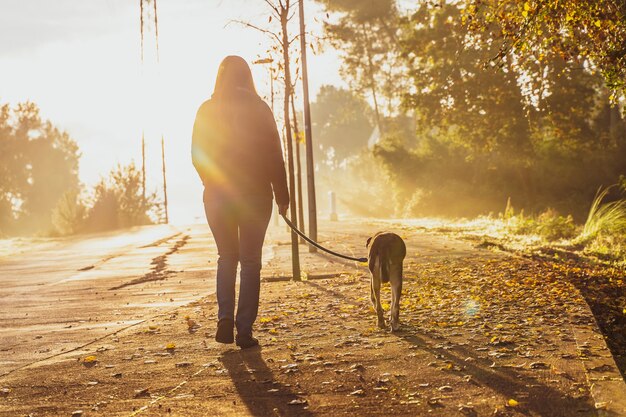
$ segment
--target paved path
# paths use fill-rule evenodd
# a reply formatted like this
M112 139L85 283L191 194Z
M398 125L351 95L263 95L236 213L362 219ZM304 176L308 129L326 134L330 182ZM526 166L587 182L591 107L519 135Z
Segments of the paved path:
M213 291L214 283L212 279L215 259L215 248L206 226L180 227L157 226L138 228L119 234L109 233L53 241L54 245L40 241L35 250L21 249L20 253L0 258L0 375L26 365L76 348L126 327L136 324L152 316L188 303ZM185 281L174 279L181 272L185 272Z
M86 280L61 278L64 284L108 282L98 292L129 283L135 284L117 289L106 305L116 306L112 313L123 311L126 320L146 320L131 327L105 331L94 342L50 358L30 357L30 364L0 378L0 416L69 416L80 409L84 416L321 416L333 415L462 416L626 416L626 388L587 305L574 287L551 265L474 248L469 243L396 225L347 221L320 224L320 241L341 252L363 255L366 236L383 228L392 228L405 237L408 249L401 317L403 331L393 334L376 328L374 315L369 306L369 285L365 267L319 254L311 254L301 245L303 271L309 279L298 283L286 281L290 274L288 235L283 227L273 228L268 236L261 309L256 329L262 348L245 351L213 342L216 308L214 294L202 297L215 260L204 228L189 228L167 241L123 251L129 258L96 279ZM172 251L185 235L190 237L166 258L169 272L162 281L146 280L154 266L149 261ZM62 310L82 303L67 294L70 288L87 301L91 290L68 286L57 308ZM28 348L50 336L23 330L19 321L10 332L19 333ZM130 259L137 270L119 275L109 283L110 272L128 268ZM2 356L4 361L23 354L19 344L11 344L12 354ZM74 321L82 330L71 334L91 333L89 322ZM2 298L23 311L11 290ZM47 290L39 299L52 299L54 290ZM94 297L90 309L99 307ZM46 345L57 350L56 343Z

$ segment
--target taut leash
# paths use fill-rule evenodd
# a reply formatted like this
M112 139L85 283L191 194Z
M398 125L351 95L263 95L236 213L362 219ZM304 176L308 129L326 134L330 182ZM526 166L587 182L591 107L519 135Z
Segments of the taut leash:
M314 246L334 256L353 261L362 262L367 262L367 258L358 258L340 254L324 247L319 244L308 237L295 227L293 223L283 214L281 214L283 219L291 229L301 237Z

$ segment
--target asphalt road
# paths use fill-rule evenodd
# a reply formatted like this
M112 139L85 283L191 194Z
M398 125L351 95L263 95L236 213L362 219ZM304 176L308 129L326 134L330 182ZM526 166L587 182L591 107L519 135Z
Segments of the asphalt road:
M185 227L149 226L110 233L47 241L38 240L31 249L22 242L20 252L0 257L0 376L34 363L76 349L155 316L165 314L177 307L214 292L214 273L216 262L216 249L206 224Z

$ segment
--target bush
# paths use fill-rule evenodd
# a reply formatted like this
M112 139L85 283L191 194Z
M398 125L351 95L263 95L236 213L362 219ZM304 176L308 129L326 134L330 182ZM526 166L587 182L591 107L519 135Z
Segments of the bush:
M548 209L538 216L525 216L522 209L519 214L515 214L515 211L509 199L504 212L500 215L500 219L505 222L506 228L511 232L517 234L526 235L535 234L548 241L554 241L564 239L570 239L576 236L578 229L571 215L566 216L562 216L552 209Z
M79 190L75 189L66 192L61 198L54 209L52 215L52 221L54 229L54 234L59 235L69 235L79 233L84 229L87 212L87 208L83 201L81 200Z
M86 225L86 231L101 231L113 229L155 223L151 216L157 208L156 195L152 193L144 197L142 191L141 173L132 163L126 166L118 165L109 175L108 179L101 179L94 189L93 203L87 214Z
M538 216L536 223L537 223L536 230L540 236L549 241L553 241L563 239L569 239L575 237L577 232L577 228L571 215L566 216L562 216L552 209L549 209Z

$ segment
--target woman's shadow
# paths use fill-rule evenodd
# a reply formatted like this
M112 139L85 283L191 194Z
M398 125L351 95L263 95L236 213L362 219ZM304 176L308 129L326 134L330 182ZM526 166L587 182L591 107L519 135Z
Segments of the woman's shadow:
M251 415L261 417L274 415L287 416L310 416L314 415L308 410L308 404L303 396L299 396L290 384L284 384L276 380L273 373L263 358L261 346L247 349L226 351L219 358L232 380L240 400L245 404Z

